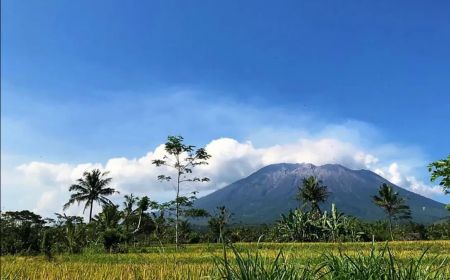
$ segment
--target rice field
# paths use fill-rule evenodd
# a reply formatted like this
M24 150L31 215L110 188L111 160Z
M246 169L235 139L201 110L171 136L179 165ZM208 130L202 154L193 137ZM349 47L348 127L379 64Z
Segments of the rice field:
M223 259L223 247L219 244L197 244L187 246L177 251L172 247L149 247L139 252L117 254L99 253L86 253L75 255L56 255L52 261L48 261L42 256L1 256L1 279L134 279L220 279L217 270L217 261ZM257 252L266 259L275 260L281 249L286 262L296 267L314 266L319 267L325 255L346 256L369 255L371 250L372 243L345 243L341 244L329 243L239 243L234 246L241 252ZM445 278L430 278L434 279L450 279L450 266L446 259L450 258L450 241L415 241L411 242L392 242L388 244L392 254L399 263L406 263L411 260L420 258L424 250L428 250L421 263L431 271L435 267L442 265L441 272L445 270ZM229 248L226 255L232 260L236 257ZM381 250L386 243L376 243L375 247Z

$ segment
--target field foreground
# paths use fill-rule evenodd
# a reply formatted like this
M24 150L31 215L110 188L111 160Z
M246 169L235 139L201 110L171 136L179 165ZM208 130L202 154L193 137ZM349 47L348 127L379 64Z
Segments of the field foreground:
M151 247L136 253L111 254L103 253L85 253L77 255L57 255L50 263L42 256L1 256L1 279L160 279L215 279L220 278L217 274L218 270L215 266L223 257L223 247L218 244L197 244L188 246L176 252L173 247ZM253 254L259 252L263 259L274 260L281 250L288 263L295 267L301 268L307 265L319 268L324 256L332 254L337 256L341 253L350 256L355 256L362 253L368 257L372 243L346 243L342 244L326 243L259 243L242 243L234 245L245 257L248 253ZM443 266L440 271L444 271L444 277L430 279L450 279L450 266L446 259L450 258L450 241L419 241L415 242L389 242L389 247L396 260L400 263L407 263L412 259L419 259L425 249L429 249L420 264L430 269L430 274L434 267ZM234 259L233 253L229 248L227 255L230 259ZM375 248L382 249L385 243L377 243ZM324 279L339 279L330 277Z

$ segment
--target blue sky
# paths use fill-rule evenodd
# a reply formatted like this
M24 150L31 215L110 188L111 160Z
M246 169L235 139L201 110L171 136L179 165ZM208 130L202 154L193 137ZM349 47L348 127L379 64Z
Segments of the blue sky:
M395 161L413 175L428 184L425 163L448 156L450 139L448 125L450 118L450 3L446 1L305 1L268 2L264 1L195 1L135 1L7 1L2 1L1 81L2 93L1 115L2 123L2 173L15 172L17 166L36 161L57 164L103 163L114 157L138 158L153 150L170 134L181 134L195 144L205 145L221 137L229 137L240 142L251 141L256 148L289 143L300 137L318 138L326 134L368 150L387 165ZM23 183L9 183L2 178L3 202L11 199ZM384 152L387 146L394 147L387 157ZM434 196L441 201L449 201L448 197Z

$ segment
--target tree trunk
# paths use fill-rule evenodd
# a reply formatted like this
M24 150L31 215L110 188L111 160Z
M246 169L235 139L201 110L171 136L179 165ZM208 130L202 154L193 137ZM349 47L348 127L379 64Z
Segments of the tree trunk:
M137 232L139 231L141 223L143 213L142 209L141 209L138 222L137 228L133 231L133 235Z
M389 214L389 229L392 242L394 239L392 229L392 218Z
M89 222L90 223L91 223L92 217L93 203L93 201L91 201L90 206Z
M177 178L177 186L176 203L176 217L175 232L176 250L178 250L179 241L178 238L178 232L179 214L179 201L180 183L180 177L181 175L179 170Z

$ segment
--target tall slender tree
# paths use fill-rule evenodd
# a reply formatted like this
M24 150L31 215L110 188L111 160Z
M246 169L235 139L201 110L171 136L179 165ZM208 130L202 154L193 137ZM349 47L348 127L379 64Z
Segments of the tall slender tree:
M311 176L302 180L302 185L298 187L297 200L306 202L310 204L311 212L316 213L321 213L320 207L318 203L325 202L329 195L328 187L321 184L323 183L315 177Z
M76 192L71 194L69 201L64 205L63 209L65 210L69 207L76 202L79 204L82 202L85 202L85 206L83 212L83 214L88 207L90 208L89 217L89 223L92 219L92 213L94 201L102 205L111 204L113 203L106 197L118 192L114 189L107 186L112 182L112 178L108 177L109 172L102 172L98 169L94 169L90 172L87 171L83 173L83 177L77 180L77 183L70 186L69 189L70 192Z
M392 222L393 218L407 219L411 217L411 214L409 206L406 203L405 199L400 196L399 193L394 191L393 187L387 184L383 183L380 187L378 191L378 195L373 196L373 201L376 205L384 210L388 217L390 235L392 240L394 240L392 229Z
M204 148L200 148L196 149L196 147L192 145L185 145L183 136L168 136L167 142L165 144L166 155L161 159L155 159L152 163L159 167L160 166L165 166L175 171L175 179L167 175L159 175L158 178L161 181L175 181L175 189L176 193L175 202L175 239L176 247L178 250L179 242L179 234L178 229L180 221L180 207L187 199L185 196L181 195L181 187L183 183L204 182L209 181L209 178L203 177L203 178L192 176L193 170L196 166L208 164L207 160L211 157Z

